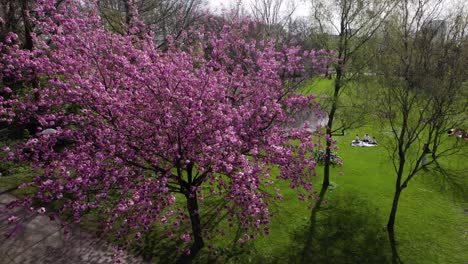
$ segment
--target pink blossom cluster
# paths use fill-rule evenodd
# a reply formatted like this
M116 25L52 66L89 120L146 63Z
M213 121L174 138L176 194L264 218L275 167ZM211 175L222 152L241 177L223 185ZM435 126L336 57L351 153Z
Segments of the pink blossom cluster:
M83 1L66 0L57 11L51 0L40 0L37 13L49 15L36 21L35 47L31 52L19 49L17 36L11 33L5 43L0 44L2 77L29 84L30 88L17 92L7 87L0 99L0 121L25 123L35 121L38 125L36 134L27 142L7 150L10 160L31 162L37 174L32 183L39 191L19 204L29 205L34 199L46 204L58 200L63 204L61 212L70 212L77 223L88 210L99 210L102 214L102 223L107 230L114 230L120 237L131 232L138 238L156 222L176 228L186 221L194 221L199 215L197 203L203 201L204 196L223 196L227 204L219 210L225 210L245 228L245 234L240 242L245 242L262 232L269 233L267 226L271 215L268 206L271 199L281 199L280 189L272 192L265 186L273 183L271 168L280 169L278 179L287 181L305 197L312 197L316 162L311 154L317 143L306 127L285 129L294 119L294 114L305 109L315 109L314 97L298 95L290 84L298 76L306 76L303 60L312 61L317 71L323 71L331 62L331 54L325 51L304 52L298 47L278 46L277 42L262 42L242 37L248 28L241 24L227 26L218 34L200 31L195 45L180 48L173 44L167 53L158 50L149 35L135 34L120 35L105 30L95 12L82 8ZM175 192L183 194L189 202L185 210L178 211ZM193 238L186 232L180 238L187 243ZM37 212L42 214L47 212L41 207Z

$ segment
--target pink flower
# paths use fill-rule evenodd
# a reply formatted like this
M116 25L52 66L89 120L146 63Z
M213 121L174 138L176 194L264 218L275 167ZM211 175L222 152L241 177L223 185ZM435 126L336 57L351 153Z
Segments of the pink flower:
M40 208L36 211L40 214L44 214L46 211L47 210L43 207Z
M192 239L190 234L185 233L181 235L180 238L180 239L186 243L190 242Z
M9 221L7 222L13 223L11 222L16 222L18 219L19 218L15 216L11 216L7 219Z
M118 210L121 212L126 212L128 208L127 207L125 204L119 204L118 206Z

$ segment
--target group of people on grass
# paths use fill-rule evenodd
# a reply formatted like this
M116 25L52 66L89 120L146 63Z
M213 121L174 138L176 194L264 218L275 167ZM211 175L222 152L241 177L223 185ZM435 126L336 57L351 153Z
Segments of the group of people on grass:
M365 134L362 140L362 142L369 144L377 145L377 141L376 141L375 137L371 137L367 134ZM351 143L357 144L361 142L361 141L358 135L357 134L353 142Z
M449 137L456 137L456 138L468 140L468 132L463 129L455 128L451 128L453 129L449 129L448 132L447 131Z

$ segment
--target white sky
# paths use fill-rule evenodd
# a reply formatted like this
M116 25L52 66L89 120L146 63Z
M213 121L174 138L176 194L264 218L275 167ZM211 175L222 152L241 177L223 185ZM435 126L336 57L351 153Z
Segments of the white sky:
M294 14L295 17L300 17L309 16L311 9L311 4L312 0L290 0L296 2L297 6L296 10ZM220 12L222 8L229 9L231 3L237 2L237 0L207 0L208 5L213 12ZM450 10L466 7L467 0L443 0L444 4L442 6L444 7L441 13L446 13ZM250 1L256 1L254 0L240 0L247 8ZM285 7L288 0L283 0Z
M311 8L311 1L309 0L292 0L297 3L297 7L294 16L299 17L304 16L308 16L309 13ZM224 8L227 9L229 8L231 3L238 2L235 0L208 0L208 3L211 10L217 12L215 11L219 11ZM248 5L249 1L250 0L243 0L244 5ZM286 6L287 1L283 1L286 2L282 5Z

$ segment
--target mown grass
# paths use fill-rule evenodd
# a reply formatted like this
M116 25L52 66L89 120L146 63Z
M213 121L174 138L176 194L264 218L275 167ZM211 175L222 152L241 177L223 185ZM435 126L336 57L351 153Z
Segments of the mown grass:
M327 204L317 213L315 221L311 223L311 211L307 209L307 205L298 201L295 192L284 189L285 200L274 207L275 214L271 224L271 235L261 237L245 246L245 250L233 258L229 263L389 263L391 259L387 235L385 228L394 192L394 172L386 150L383 146L372 148L354 148L349 145L356 131L338 139L339 153L346 163L342 167L333 169L332 179L338 187L326 193ZM466 263L468 256L466 249L468 245L467 239L468 223L466 213L466 198L454 195L451 191L441 187L440 175L429 172L424 172L412 181L401 197L396 226L396 232L400 257L404 263ZM465 166L460 156L449 162L450 166ZM366 127L358 130L366 131L382 138L382 134L370 127ZM344 172L344 176L339 176L340 171Z
M385 227L393 197L395 181L395 173L385 145L390 143L389 135L372 115L362 117L367 119L366 126L349 130L345 136L337 137L339 149L338 154L344 159L344 166L333 169L332 179L337 185L336 189L326 194L328 206L316 214L315 226L310 226L310 221L303 218L310 217L310 212L296 208L298 203L291 193L272 223L272 235L267 238L260 238L252 244L257 253L265 262L322 263L381 263L390 262L390 254ZM411 181L408 188L403 192L397 217L396 232L400 257L404 263L466 263L468 259L467 247L468 219L466 214L468 181L466 173L468 167L462 154L441 161L441 165L452 174L449 178L435 170L423 171ZM329 80L311 81L304 89L304 93L316 93L320 99L321 94L332 95L333 81ZM361 136L366 133L374 136L382 142L377 148L354 148L349 145L357 133ZM343 177L338 176L340 171L345 172ZM350 100L345 93L344 102Z
M221 258L217 262L243 263L391 263L391 253L385 227L391 207L395 185L395 172L386 147L391 142L388 132L374 117L368 114L365 126L347 131L346 135L337 138L339 149L338 154L345 160L342 167L332 169L332 181L338 186L333 190L326 193L327 202L311 222L311 211L306 204L297 200L295 191L288 190L285 183L283 187L284 201L273 206L274 215L271 225L271 235L261 237L243 246L241 251L227 261ZM465 162L467 144L465 144L464 153L441 160L441 166L453 175L449 177L435 170L422 171L412 180L400 199L396 225L396 234L400 258L405 263L468 263L468 236L467 197L468 181L467 176L468 166ZM330 96L333 84L331 80L311 81L304 89L304 93L314 92L319 98L324 94ZM361 136L366 133L379 139L379 146L374 148L354 148L349 145L357 133ZM206 260L201 254L200 264ZM320 186L320 180L316 180L316 186ZM339 176L339 172L344 172L344 176ZM320 166L317 171L322 174Z

